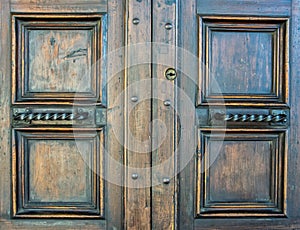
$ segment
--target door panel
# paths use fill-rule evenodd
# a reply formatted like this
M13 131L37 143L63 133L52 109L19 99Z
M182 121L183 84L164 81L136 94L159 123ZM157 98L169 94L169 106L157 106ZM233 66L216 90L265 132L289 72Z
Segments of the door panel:
M198 170L197 177L197 198L196 202L197 210L197 216L202 217L211 217L216 216L220 217L247 216L285 216L285 197L286 191L285 170L286 154L285 149L282 149L285 144L285 132L274 133L272 130L266 131L247 130L238 132L227 131L225 138L222 134L214 133L212 134L204 131L199 134L200 140L198 141L202 144L203 158L198 159L197 166Z
M13 84L14 88L13 97L13 102L37 101L61 101L63 102L83 99L88 100L93 100L99 102L103 100L100 96L103 88L101 84L106 76L100 70L100 65L96 63L98 59L102 60L106 45L104 39L106 36L106 16L96 15L79 16L70 14L62 16L60 15L41 15L13 15L12 27L13 29L12 34L13 60L15 64L13 71Z
M285 103L287 98L288 72L288 65L286 65L288 58L288 34L289 22L287 18L266 18L262 17L256 18L225 16L199 16L199 55L204 66L200 79L202 83L201 90L203 90L203 98L200 99L202 103L214 100L222 99L226 102L236 102L236 101L248 103L255 101L254 103L267 101L277 103Z
M99 133L94 134L85 130L78 133L75 140L73 130L50 129L46 131L34 129L13 129L14 136L13 141L14 150L13 163L13 213L14 217L40 218L45 217L63 218L67 217L84 218L97 218L104 217L104 195L102 175L103 171L103 152L100 148L103 144L103 130L99 130Z

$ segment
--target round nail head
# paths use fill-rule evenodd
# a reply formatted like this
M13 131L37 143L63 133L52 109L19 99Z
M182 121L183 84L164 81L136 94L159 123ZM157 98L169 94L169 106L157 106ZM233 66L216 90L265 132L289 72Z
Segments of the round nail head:
M170 30L172 29L173 25L170 23L166 23L165 25L165 29Z
M133 173L131 177L132 177L133 181L134 180L138 179L138 174L137 173Z
M165 100L164 103L165 106L170 106L171 104L170 100Z
M138 97L136 96L132 96L131 99L132 102L137 102L138 101Z
M138 18L134 18L132 21L134 25L135 25L139 24L140 20Z
M165 184L169 184L170 182L170 178L165 177L164 179L163 177L163 183Z

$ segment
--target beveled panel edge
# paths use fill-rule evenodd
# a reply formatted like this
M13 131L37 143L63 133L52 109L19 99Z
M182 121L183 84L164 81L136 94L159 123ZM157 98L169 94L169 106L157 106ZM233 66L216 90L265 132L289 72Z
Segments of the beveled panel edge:
M105 193L104 171L105 163L104 165L105 127L95 129L87 128L79 128L75 129L69 128L57 128L49 127L47 128L13 128L12 131L12 213L11 211L12 218L32 218L37 219L42 218L75 219L105 219L105 201L104 197ZM44 138L38 138L38 134L44 133L45 134L50 133L56 135L58 139L61 134L70 140L74 140L74 135L73 131L82 132L85 134L80 136L85 139L94 138L95 143L94 150L96 154L94 157L94 167L99 175L92 172L94 185L92 198L96 204L84 207L83 208L80 201L78 207L76 207L76 203L70 203L65 206L55 207L49 208L41 206L41 208L30 208L26 210L26 205L24 202L25 191L24 190L24 176L19 180L20 170L24 170L24 137L34 137L34 139L39 139L44 140ZM17 136L21 136L21 147L18 143ZM21 161L22 166L19 165L18 157L20 153ZM79 133L76 133L76 138L80 137ZM26 133L22 137L21 133ZM22 193L18 193L21 188ZM41 202L46 204L50 202ZM98 161L100 165L96 165ZM17 207L21 205L21 208Z
M106 77L107 67L107 59L106 55L107 51L107 14L94 13L90 14L76 14L72 13L62 14L24 14L16 13L11 15L12 31L12 98L11 100L13 105L34 104L67 104L79 102L95 103L100 105L105 106L107 102L106 88L105 85L107 81ZM26 95L25 88L24 66L25 54L24 50L25 30L24 25L31 25L30 29L38 26L45 28L60 28L60 26L64 26L69 29L80 28L84 29L89 28L93 30L92 47L92 67L94 64L94 69L92 72L93 81L92 85L94 92L88 93L66 93L62 92L58 93L31 93ZM19 92L17 86L18 82L22 82ZM22 33L18 34L18 30L22 30ZM22 53L22 55L17 55L18 53Z
M203 128L205 129L198 128L197 135L197 150L195 160L195 167L196 171L195 175L195 189L194 187L195 195L194 202L195 208L194 215L194 219L198 219L218 217L234 218L255 217L261 218L266 217L287 217L287 181L288 149L288 142L289 130L285 129L278 129L276 130L263 128L261 129L247 129L235 128L227 129L221 128L217 129L211 128ZM274 136L276 135L279 141L277 154L278 158L278 164L282 166L282 169L277 173L282 175L280 176L276 176L276 186L279 186L275 199L276 207L272 207L272 203L260 209L258 204L256 204L257 211L252 209L251 204L243 209L241 214L241 209L236 209L236 212L231 212L223 209L209 212L201 206L204 204L203 191L203 181L205 172L202 172L203 164L206 164L201 160L205 157L205 153L202 153L203 145L202 139L203 133L207 135L212 135L208 133L215 135L219 135L220 134L224 136L228 133L233 133L237 134L242 132L248 134L250 133L263 134L267 133ZM279 144L283 142L283 146Z
M218 16L197 15L198 20L198 54L199 60L198 91L196 99L196 106L207 105L230 105L253 106L264 106L268 105L281 106L289 106L289 92L287 86L289 86L289 39L290 19L287 17L274 17L242 16L234 16L230 15L226 16ZM206 63L208 56L208 36L204 21L207 21L211 23L227 22L227 25L235 25L231 23L235 20L241 29L245 29L244 25L248 22L251 22L262 26L256 28L248 26L248 30L261 32L263 28L266 30L271 29L275 30L277 40L273 45L275 50L275 56L278 52L277 58L274 59L275 62L273 67L276 74L275 83L276 85L274 95L252 95L248 97L240 99L233 95L219 95L209 98L205 96L207 88L207 80L209 72ZM222 23L218 25L221 28L228 28L232 30L237 28L233 27L231 28ZM280 81L280 77L281 75L284 81ZM266 24L266 28L261 27ZM278 68L276 68L276 63L278 63Z

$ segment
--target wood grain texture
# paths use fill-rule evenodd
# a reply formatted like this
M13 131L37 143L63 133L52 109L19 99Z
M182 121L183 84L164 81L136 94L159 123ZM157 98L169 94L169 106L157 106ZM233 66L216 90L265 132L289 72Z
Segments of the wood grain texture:
M274 2L267 0L248 1L234 0L197 0L197 13L203 15L243 15L252 16L256 15L258 16L262 15L269 16L287 16L291 15L291 7L290 9L291 0L279 0Z
M13 145L16 146L13 150L13 157L12 170L14 175L13 184L13 213L14 217L28 218L99 218L103 215L104 205L102 173L103 171L103 149L99 149L103 144L103 133L90 130L77 129L79 130L51 128L47 130L41 130L41 128L29 129L14 129ZM76 140L73 134L74 131L76 134Z
M85 13L98 13L107 11L107 0L102 0L98 1L94 0L74 0L67 2L64 0L11 0L11 12L42 13L47 13L51 12L60 13L80 13L78 12Z
M108 56L107 61L108 65L107 72L107 115L107 134L105 151L106 149L106 165L105 169L107 178L106 183L106 211L107 229L120 229L124 228L124 177L124 144L124 97L119 100L119 92L122 92L125 86L124 76L125 54L125 50L123 48L125 44L125 0L110 0L108 3L108 21L109 21L107 30L107 48ZM119 133L115 132L114 127L118 127Z
M299 215L300 193L298 164L300 164L299 151L299 92L300 6L300 0L259 0L255 1L229 0L157 0L153 1L101 0L74 0L67 2L63 0L1 0L0 5L0 52L4 58L0 60L0 216L0 229L152 229L300 229ZM265 179L273 176L269 161L270 155L280 149L287 153L283 160L284 169L282 180L283 196L287 196L287 218L271 218L268 212L264 218L245 218L245 212L240 212L238 218L230 218L230 210L218 217L195 219L196 181L194 157L180 173L179 179L175 178L168 184L160 184L163 178L173 172L176 166L183 166L188 149L196 150L195 158L202 156L194 143L197 128L188 130L181 143L178 162L172 162L162 169L148 170L135 181L131 180L131 174L137 170L159 165L171 156L176 146L179 128L175 121L173 105L177 104L182 114L193 109L184 103L182 95L174 93L173 88L177 84L197 107L205 110L209 107L196 102L198 88L203 91L203 84L196 85L199 67L197 63L185 60L179 53L176 61L174 52L152 46L142 50L129 49L107 59L108 74L107 95L108 116L105 143L106 152L105 171L108 178L105 189L105 220L73 219L74 215L65 215L68 219L54 219L52 214L43 219L12 219L12 195L16 188L12 184L11 178L15 179L17 175L11 167L11 162L16 160L11 152L15 147L11 142L11 66L16 65L11 57L11 49L15 48L10 41L12 26L10 12L25 15L35 15L36 19L46 14L55 17L60 14L61 20L69 21L68 14L88 16L89 14L108 12L108 36L103 39L110 53L127 44L152 41L179 45L197 55L199 28L197 17L218 17L218 21L227 18L243 20L248 24L254 17L258 25L267 18L271 20L289 18L291 24L286 24L291 36L282 33L271 42L279 42L285 53L276 53L284 57L276 65L284 66L282 73L292 81L276 82L285 91L280 102L264 100L258 104L247 100L230 103L230 109L237 111L263 112L267 114L274 109L290 109L291 119L286 126L264 126L269 128L267 132L273 135L279 132L286 132L288 141L276 147L274 142L266 140L231 140L224 144L224 150L210 172L209 182L213 200L242 200L258 200L264 202L268 195L267 187L272 183ZM276 51L278 47L269 47L265 50L256 48L257 43L270 44L270 35L266 30L248 31L223 31L213 34L212 38L217 48L212 57L214 61L215 72L230 75L234 72L243 77L233 77L230 82L221 77L223 90L229 93L242 95L244 91L251 94L266 94L277 91L271 88L271 71L262 68L277 62L269 56L272 49ZM53 143L53 141L41 144L31 143L31 151L36 158L31 163L33 172L41 170L41 175L34 173L33 177L44 183L42 177L46 170L50 170L49 178L62 178L61 183L51 182L51 187L45 184L40 191L33 180L30 188L37 193L34 199L55 202L64 200L71 202L77 199L81 202L89 198L85 195L75 198L74 194L80 194L86 190L82 172L83 164L76 156L61 159L59 148L71 152L76 148L70 141ZM174 86L168 88L168 84L163 84L165 68L178 65L180 69L194 70L192 75L187 77L180 73ZM38 83L30 86L32 91L46 90L60 93L63 97L69 86L52 82L52 89L47 86L44 78L40 78ZM70 190L75 183L72 179L72 187L60 174L72 175L79 172L80 184L69 195L58 190L54 192L53 186ZM123 142L137 147L136 143L151 140L152 135L152 144L145 153L124 150ZM252 127L240 125L232 128L238 133L264 132L260 123ZM133 83L150 78L154 80L144 88L134 87L120 98L120 92ZM264 73L252 82L244 75L244 71L251 73L256 71ZM130 99L134 96L141 98L157 96L163 100L142 100L132 104ZM55 36L64 40L76 40L76 35L72 35L70 39L60 30L54 31ZM143 186L152 182L155 187L138 189L132 188L124 189L121 185ZM47 127L40 124L37 128L41 131L54 130L58 127L54 123ZM60 165L64 161L66 165L73 161L77 169L69 167L60 172ZM150 121L158 118L167 126L152 124L152 132L149 128ZM147 60L149 63L122 70L137 62L135 60ZM36 160L46 163L46 156L54 160L50 165L38 165ZM252 63L256 56L266 56L264 60L256 65ZM35 37L48 37L47 31L34 33ZM43 105L57 106L55 97L53 101L44 101ZM166 108L163 104L164 99L169 99L172 106ZM173 29L167 31L164 25L168 22L173 24ZM124 163L135 168L124 173ZM88 35L81 35L80 43L86 43ZM73 81L71 88L81 89L77 81ZM242 70L238 69L240 59L246 60L244 64ZM71 63L69 67L64 66L61 68L84 68ZM132 21L135 17L140 19L139 24L133 26ZM59 151L52 152L51 148L45 147L50 143ZM160 140L165 142L150 154ZM26 106L39 105L34 102L26 102ZM194 124L190 115L184 118ZM207 132L217 130L202 128ZM236 57L230 62L228 56ZM88 85L84 85L83 90L88 90ZM35 68L32 74L41 70ZM47 188L53 191L47 195ZM56 170L51 172L51 164ZM254 95L243 94L249 98ZM118 133L113 129L118 126ZM168 130L166 137L163 130ZM256 168L256 161L261 163ZM67 129L60 127L60 131Z
M210 61L211 65L210 71L220 87L221 92L225 94L239 94L243 93L250 94L257 94L255 93L268 94L273 93L272 84L273 63L272 52L273 54L272 41L273 38L271 33L255 32L251 33L247 32L222 32L214 31L211 35L211 45L212 43ZM218 93L214 87L210 85L209 90L212 94Z
M49 28L49 30L30 30L28 38L29 42L28 79L28 88L29 92L88 92L92 90L91 67L92 62L91 57L91 50L96 48L92 46L92 35L90 31L78 30L74 31L70 30L65 30L61 31Z
M152 27L153 27L152 35L153 49L152 69L153 83L152 91L153 95L152 106L152 118L153 122L152 129L152 216L152 229L175 229L176 221L176 197L175 188L176 180L175 171L176 157L176 147L177 140L176 134L179 132L176 125L177 117L176 111L177 107L176 102L176 80L172 81L166 79L165 72L167 68L176 68L177 52L176 54L177 34L176 22L177 18L177 6L179 2L175 0L168 1L156 0L152 3L153 9ZM169 178L171 182L164 184L163 182L163 178ZM172 25L171 29L166 29L166 22ZM168 100L171 106L166 106L163 102Z
M271 165L272 157L271 144L267 141L226 141L223 145L219 155L214 165L209 170L209 172L207 188L210 194L207 194L209 201L226 202L236 202L259 201L263 201L270 200L271 191L270 190L273 185L270 183L275 179L271 172L272 168ZM210 146L210 151L214 152L214 146L212 142ZM212 156L210 156L211 160L208 164L212 165L214 160Z
M203 215L222 216L222 214L227 217L236 215L240 216L279 215L284 216L285 209L283 206L285 202L284 191L286 182L282 181L284 177L285 141L284 133L280 133L266 132L262 133L258 132L241 132L233 133L228 130L225 135L214 133L215 134L200 133L202 147L201 151L203 155L198 161L198 168L202 171L198 172L197 212L199 216Z
M187 2L181 9L185 16L180 19L180 30L185 32L180 32L181 36L179 38L182 42L183 46L191 50L195 50L198 45L200 47L205 45L201 40L201 35L205 28L199 27L199 31L195 30L190 24L195 25L197 20L197 14L201 17L217 17L223 21L227 16L231 18L238 17L247 17L247 24L251 24L250 21L255 17L260 19L256 21L260 23L263 18L274 16L274 18L278 18L291 15L292 6L290 1L278 1L274 2L266 1L217 1L199 1L195 4ZM195 182L193 176L195 172L195 165L192 160L191 162L180 175L179 213L178 219L180 228L195 229L280 229L299 228L299 221L295 218L280 219L270 218L255 218L248 220L242 217L246 212L239 213L241 218L232 219L226 218L230 215L227 211L223 217L211 219L212 218L202 218L198 220L194 220L195 198ZM225 177L228 179L235 175L242 175L245 169L251 178L251 172L259 172L260 168L252 165L250 169L246 170L244 166L238 169L238 173L233 172L236 167L238 167L237 163L242 161L244 165L252 161L246 159L238 159L234 160L231 166L226 168L224 164L218 165L216 161L212 166L215 173L214 176L218 175L224 178L218 182L216 178L208 177L210 182L215 183L211 189L216 192L216 187L226 190ZM284 69L282 73L286 76L283 86L285 102L281 106L286 108L287 105L292 107L298 105L294 100L294 104L289 104L289 91L288 70L287 65L289 49L289 31L287 29L285 37L286 41L283 46L286 53L281 56L285 57L283 61L276 64L277 69L279 63ZM287 165L287 155L293 159L292 165L296 167L296 158L298 162L298 145L295 145L295 149L288 152L288 146L290 142L286 142L286 144L279 144L280 149L288 154L282 158L282 164L289 172L288 177L284 169L280 178L287 184L291 174L295 175L296 168L291 172ZM259 104L251 104L248 99L243 102L231 103L229 108L240 109L244 107L248 109L257 109L262 111L262 109L269 109L275 106L275 103L265 101ZM295 201L299 202L298 198L287 195L286 190L287 186L283 186L282 194L288 197L287 202L287 210L290 210L290 215L298 216L298 205ZM244 147L240 146L234 151L234 154L256 151L250 146L246 147L247 142L243 142ZM189 81L183 78L180 82L181 86L185 87L186 91L192 94L194 93L192 84L189 85ZM213 58L226 50L231 45L220 44L218 52L214 53ZM230 196L236 196L236 189L243 188L243 185L239 186L230 186ZM226 82L228 87L234 87L233 92L236 93L240 88L232 86L237 83L235 80ZM248 189L245 190L249 191L248 195L261 193L258 191L257 193L250 189L251 184L256 183L252 179L248 184ZM239 54L245 50L238 47L243 47L243 43L237 47L231 49L230 52L236 52ZM294 195L298 191L294 180L290 188L288 185L289 190L293 191ZM202 159L203 155L199 148L200 144L198 142L198 149L194 149L198 155L196 158ZM220 60L221 65L229 60L227 52ZM205 85L199 84L199 93L197 96L201 97L204 89ZM250 128L242 126L239 130L247 133L251 132ZM293 7L295 14L299 14L298 6L300 2L296 1L296 6ZM237 70L226 63L225 65L231 71L230 75ZM244 87L242 91L248 91L249 84L244 82L242 87ZM227 193L220 192L217 199L221 199ZM252 91L256 93L262 88L255 86ZM294 124L298 123L298 115L294 114ZM254 128L260 132L263 130L261 125ZM257 151L259 158L263 157L262 151ZM225 33L224 27L216 33ZM294 38L296 42L294 47L298 47L298 38ZM225 159L231 159L230 155L224 154ZM251 53L248 49L247 58L251 58ZM298 61L298 51L293 50ZM199 103L198 107L205 110L208 107L203 107ZM299 17L293 23L299 24ZM291 124L292 130L298 126ZM236 43L243 42L240 37ZM216 107L222 105L216 101ZM282 131L289 133L288 129L283 129ZM270 130L271 135L277 129ZM277 149L272 146L265 149ZM293 212L288 206L293 203L292 208ZM297 28L295 34L299 35L299 31ZM287 22L287 28L291 29L290 25ZM234 33L239 33L239 30L233 30ZM180 107L187 109L185 106L180 104ZM296 140L299 135L294 134ZM267 194L266 190L260 194ZM291 75L295 77L294 81L297 82L296 76ZM237 23L231 23L234 27ZM224 42L223 36L220 42ZM224 77L220 81L226 81ZM213 133L216 130L208 130ZM238 144L239 142L234 141L234 144ZM241 181L235 180L236 184ZM219 70L221 74L225 71ZM203 78L200 78L200 83L202 82ZM221 26L227 23L224 21ZM199 70L204 66L200 65ZM278 40L282 43L282 38ZM257 40L253 44L257 45ZM249 96L245 92L244 96ZM297 111L296 106L293 111ZM195 35L199 32L200 36ZM264 32L261 29L259 33ZM209 40L213 38L208 36ZM263 74L265 78L267 73ZM259 108L253 108L258 105ZM211 100L209 105L212 106ZM239 60L234 58L231 60ZM242 28L247 28L247 25ZM249 60L248 64L252 63ZM295 73L300 71L295 70ZM297 91L295 87L293 90ZM294 99L296 101L296 94ZM235 95L231 98L237 97ZM264 164L265 167L268 163ZM243 78L243 81L247 79ZM257 80L255 83L258 84ZM272 40L273 45L274 40Z
M85 159L82 158L80 153L77 148L75 141L49 140L38 141L36 140L28 140L28 153L25 153L29 159L29 179L29 201L38 202L90 202L92 193L92 179L92 175L88 165L91 165L91 158L93 155L90 143L84 142L80 145L88 152L82 154L86 154ZM46 177L48 181L44 181Z
M300 85L300 79L299 81L300 71L299 67L300 65L300 29L299 31L300 23L300 0L293 0L292 11L291 27L292 29L290 34L291 38L291 54L290 58L291 74L290 92L291 100L291 138L289 144L291 147L291 152L289 156L289 161L288 165L289 169L288 180L289 180L288 193L288 216L300 218L299 205L300 207L300 198L298 194L300 193L300 186L299 182L300 172L299 168L300 160L299 152L300 144L299 140L300 138L300 131L299 127L300 121L299 115L300 103L299 99L300 95L299 89Z
M92 100L105 103L105 94L103 94L103 85L106 80L106 66L104 54L106 53L106 45L104 39L106 36L106 17L99 14L83 15L68 14L67 16L63 16L56 14L49 14L38 17L35 14L27 15L14 14L12 20L13 74L13 103L28 101L47 101L52 100L64 102L71 100Z
M280 230L295 229L299 229L300 223L299 219L285 219L287 218L281 219L282 218L276 219L263 218L261 219L255 219L255 221L252 219L217 219L212 220L214 221L208 220L197 220L195 223L195 228L193 229L203 230L201 229L209 230L211 229L226 230L232 229L237 230L241 229L243 230L247 230L251 229L260 230L264 229L269 230Z
M178 19L178 46L189 53L186 54L179 54L178 65L182 73L178 78L178 85L182 91L179 95L184 94L189 98L193 105L195 105L197 92L199 86L196 84L200 70L198 60L196 57L198 56L198 29L191 29L198 27L198 19L196 14L197 6L196 1L179 1L180 6L178 14L181 15ZM195 181L195 176L193 176L196 170L195 163L196 156L194 156L197 144L196 139L196 129L186 132L186 137L181 140L181 144L179 150L178 162L177 166L182 169L178 176L177 188L178 196L178 213L177 215L178 229L194 229L195 205L194 189ZM178 105L180 114L187 115L188 120L192 125L196 124L195 117L188 115L194 112L190 107L190 104L186 103L182 103L182 99L179 99L179 105ZM186 152L191 152L193 156L187 161ZM182 164L186 161L186 165Z
M277 18L253 17L249 19L248 17L224 17L204 16L199 18L199 53L203 66L202 74L200 74L199 81L203 90L198 93L200 103L207 103L207 101L224 99L225 103L234 103L234 101L259 103L272 102L280 104L286 103L288 99L286 85L288 85L288 73L289 69L285 64L289 52L288 48L288 32L289 22L287 18Z
M127 67L125 79L126 94L125 105L125 145L126 143L125 162L126 167L125 174L126 177L125 182L125 213L125 229L131 229L135 230L142 229L151 229L151 187L148 186L151 184L151 173L149 169L151 168L151 131L150 127L151 117L151 46L148 45L151 40L151 0L144 1L126 1L126 45L128 46L126 51L126 67ZM131 178L134 173L138 173L138 178L135 180ZM131 100L132 97L136 97L138 100Z
M80 220L70 220L75 216L64 214L65 219L57 220L52 220L53 215L49 214L45 216L46 220L36 219L12 219L12 210L13 210L11 190L15 191L15 186L11 187L12 179L16 179L16 174L15 170L12 170L10 162L16 159L11 151L11 109L9 101L12 97L8 95L12 93L11 86L11 66L15 64L11 59L11 50L13 49L11 41L11 32L12 28L10 10L20 13L33 12L48 13L59 12L63 13L72 12L77 9L77 13L97 12L100 11L94 8L99 6L99 2L91 1L92 5L87 1L81 1L82 5L73 6L68 3L61 7L55 6L55 3L63 3L63 1L47 1L50 5L47 5L46 1L40 2L34 1L5 1L0 1L1 17L1 24L0 28L1 38L0 49L2 54L10 58L1 59L1 78L0 103L1 117L0 121L1 125L0 150L0 157L1 161L0 166L1 175L0 184L0 228L3 229L85 229L107 229L107 221L99 219L95 221L90 219ZM63 198L64 194L60 193L55 199L56 200ZM40 126L39 130L50 130L49 125L47 128ZM73 170L69 170L67 174L71 176ZM66 21L68 21L68 14L64 15ZM41 17L41 14L36 14L36 18ZM70 200L74 199L71 197L64 197ZM66 180L62 180L63 184L67 183ZM76 5L75 1L72 2ZM54 158L58 160L62 159ZM62 163L57 161L56 163ZM45 4L44 9L43 4Z
M10 58L0 58L0 69L1 73L0 82L1 89L0 90L0 112L1 116L0 121L1 126L0 127L0 173L1 171L0 180L0 221L4 222L10 222L11 194L11 169L10 165L11 159L11 147L10 112L10 104L9 102L10 98L9 93L11 86L11 69L10 67L11 63ZM11 42L10 34L11 30L10 25L10 17L9 13L10 5L9 0L5 0L0 2L0 34L1 38L0 43L0 50L2 55L7 57L11 57L10 52L11 54L10 40Z

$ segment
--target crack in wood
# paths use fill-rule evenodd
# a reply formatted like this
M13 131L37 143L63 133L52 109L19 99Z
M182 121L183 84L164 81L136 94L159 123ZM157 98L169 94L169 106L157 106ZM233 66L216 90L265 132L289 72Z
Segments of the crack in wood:
M72 58L76 57L87 56L87 49L79 48L81 49L71 51L70 53L66 55L63 59Z

